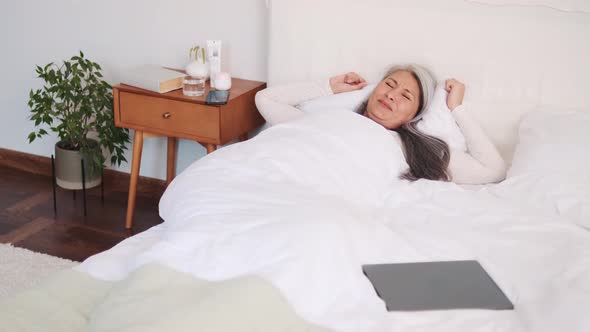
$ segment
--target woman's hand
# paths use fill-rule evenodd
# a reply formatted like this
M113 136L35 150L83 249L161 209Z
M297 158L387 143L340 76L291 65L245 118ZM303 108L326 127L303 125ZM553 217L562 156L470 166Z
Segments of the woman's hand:
M330 86L334 94L362 89L368 84L359 74L352 72L348 73L330 78Z
M457 106L461 105L464 97L465 89L465 85L459 81L455 79L448 79L445 83L445 88L448 93L447 104L450 110L453 111Z

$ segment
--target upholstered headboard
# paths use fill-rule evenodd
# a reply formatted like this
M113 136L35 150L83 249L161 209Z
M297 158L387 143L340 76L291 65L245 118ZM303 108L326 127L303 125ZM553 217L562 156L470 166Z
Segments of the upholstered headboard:
M390 64L413 62L425 65L441 80L451 77L460 79L467 84L466 104L492 138L505 157L510 161L517 138L517 126L522 114L542 108L579 109L590 111L590 14L582 12L569 12L541 6L495 6L459 0L297 0L269 0L268 4L270 16L269 85L301 80L319 79L350 71L357 71L371 81L377 81Z

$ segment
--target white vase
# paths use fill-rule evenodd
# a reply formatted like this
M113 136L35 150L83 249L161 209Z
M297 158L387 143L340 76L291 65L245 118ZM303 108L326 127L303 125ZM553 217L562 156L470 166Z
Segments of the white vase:
M187 74L190 76L197 78L203 78L207 79L209 75L209 67L208 63L203 63L199 61L191 61L186 67L185 69Z

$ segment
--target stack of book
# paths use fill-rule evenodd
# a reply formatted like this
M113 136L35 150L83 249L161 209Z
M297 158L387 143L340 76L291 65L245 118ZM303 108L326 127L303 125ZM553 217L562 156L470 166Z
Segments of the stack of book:
M182 88L183 80L185 74L182 72L169 69L156 65L142 65L124 71L121 77L121 83L156 92L163 93Z

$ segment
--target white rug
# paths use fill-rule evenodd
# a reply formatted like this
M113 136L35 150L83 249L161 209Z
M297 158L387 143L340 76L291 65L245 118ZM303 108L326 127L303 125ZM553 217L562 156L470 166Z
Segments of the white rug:
M0 299L31 287L37 284L45 278L58 271L75 266L80 263L40 253L39 253L5 244L0 244Z

